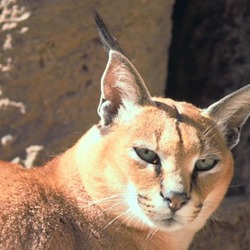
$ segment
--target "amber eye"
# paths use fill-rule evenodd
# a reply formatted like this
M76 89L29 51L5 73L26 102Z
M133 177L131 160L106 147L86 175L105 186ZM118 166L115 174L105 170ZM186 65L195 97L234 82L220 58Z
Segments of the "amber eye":
M195 166L195 170L200 171L207 171L213 168L214 166L220 161L215 159L209 158L205 159L200 159L196 161Z
M160 164L160 160L157 154L153 151L146 148L134 148L135 151L140 158L144 161L148 163L156 165Z

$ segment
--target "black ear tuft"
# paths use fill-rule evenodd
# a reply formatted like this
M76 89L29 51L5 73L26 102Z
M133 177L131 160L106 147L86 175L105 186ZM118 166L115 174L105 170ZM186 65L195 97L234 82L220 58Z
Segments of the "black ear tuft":
M148 105L155 105L148 91L142 78L134 66L127 57L125 57L116 39L112 36L101 17L95 9L92 9L93 14L99 33L100 38L108 55L108 62L101 80L101 96L98 109L98 113L101 118L101 123L102 127L107 127L113 123L114 118L121 118L125 113L135 109L136 107Z
M93 8L92 11L95 21L97 26L100 39L103 44L104 48L107 53L108 54L110 50L114 50L119 52L123 54L122 50L119 45L116 39L112 35L109 31L102 18L100 14Z

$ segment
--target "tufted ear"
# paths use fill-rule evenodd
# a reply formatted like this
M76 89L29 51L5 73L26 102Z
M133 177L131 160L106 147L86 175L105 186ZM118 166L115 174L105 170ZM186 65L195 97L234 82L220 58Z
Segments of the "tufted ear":
M135 68L129 60L123 55L119 51L109 50L109 59L105 70L101 80L101 96L100 103L98 109L98 113L101 118L102 124L106 126L112 123L114 117L118 115L120 108L122 107L129 112L137 106L154 105L149 93L141 77Z
M122 107L128 112L132 111L131 107L134 108L139 105L154 105L154 103L151 99L150 95L141 77L133 65L124 55L116 39L112 36L99 13L94 9L92 9L93 14L100 38L105 50L108 55L108 62L101 80L101 97L98 112L101 118L102 125L106 126L112 123L113 120L118 114Z
M250 84L236 91L217 102L213 104L202 112L209 115L218 125L224 136L227 145L231 149L238 144L240 136L241 129L244 124L248 118L250 114Z

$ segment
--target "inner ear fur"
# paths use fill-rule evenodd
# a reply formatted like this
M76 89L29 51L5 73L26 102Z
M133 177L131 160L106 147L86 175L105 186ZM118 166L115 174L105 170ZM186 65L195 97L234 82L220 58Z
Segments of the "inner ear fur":
M117 115L121 106L128 110L131 110L131 107L149 105L155 105L146 87L142 78L133 65L124 55L117 51L111 50L109 52L109 59L101 80L101 96L99 105L98 109L98 113L101 118L101 121L104 126L111 124L113 120Z
M203 111L204 114L207 114L216 122L224 136L227 146L231 149L239 143L241 129L244 124L248 118L250 114L250 83L244 87L234 92L213 104Z

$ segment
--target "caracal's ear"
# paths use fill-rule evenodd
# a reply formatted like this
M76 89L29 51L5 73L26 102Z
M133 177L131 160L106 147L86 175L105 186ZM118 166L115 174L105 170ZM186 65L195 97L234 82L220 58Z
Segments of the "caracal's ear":
M217 102L213 104L202 112L207 114L214 119L214 120L218 125L224 136L227 144L230 149L237 145L239 141L241 128L248 118L250 114L250 84L236 91Z
M138 106L149 105L154 105L154 103L151 99L150 95L142 79L134 67L127 58L120 53L116 51L110 50L108 63L101 80L101 98L100 103L98 108L98 112L102 120L103 125L108 125L112 122L113 118L117 115L121 107L130 112Z
M93 12L98 29L101 40L108 55L108 62L105 70L101 80L101 94L100 103L98 109L98 113L101 117L102 125L106 126L112 123L113 119L118 115L120 109L123 108L129 112L131 112L136 106L153 105L154 104L142 78L133 65L123 54L121 49L116 40L109 32L100 15L93 9Z

